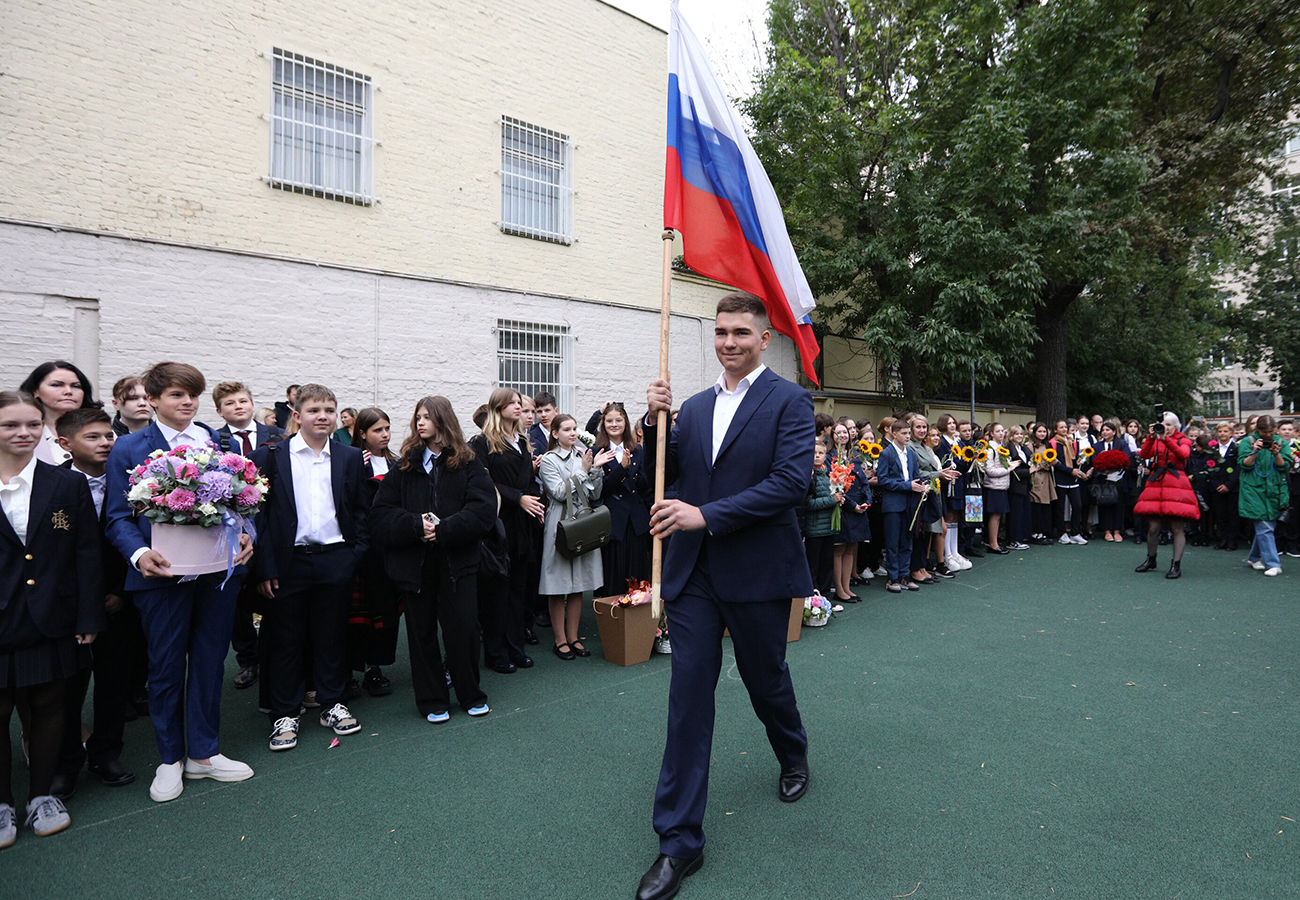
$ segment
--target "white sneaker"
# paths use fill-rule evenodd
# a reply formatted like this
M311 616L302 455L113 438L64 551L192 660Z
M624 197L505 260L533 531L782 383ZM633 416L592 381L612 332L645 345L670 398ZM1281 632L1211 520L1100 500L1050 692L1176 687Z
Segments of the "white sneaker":
M1256 560L1252 561L1248 560L1249 565L1256 570L1263 571L1267 568L1262 561Z
M1070 537L1070 543L1077 545L1085 545L1090 542L1081 535L1074 535Z
M874 574L878 576L885 577L889 574L887 570L883 565L875 568Z
M211 756L211 764L204 765L187 758L184 763L184 777L191 780L207 778L221 782L240 782L253 777L254 773L251 767L241 762L232 760L218 753Z
M164 764L157 767L155 778L150 788L150 798L157 802L166 802L175 799L181 795L183 788L182 776L183 772L183 765L180 761L172 764Z
M1063 533L1060 537L1058 541L1059 544L1071 544L1072 542L1069 535Z
M1273 567L1265 570L1263 574L1271 577L1276 576L1281 574L1282 570L1280 567Z
M875 577L875 573L869 568L865 568L859 575L859 578L864 581L870 581Z
M349 735L360 731L361 727L356 719L344 704L336 703L328 710L321 713L319 717L319 724L323 727L330 727L337 735Z
M271 751L286 751L296 747L299 728L299 718L284 716L275 721L273 733L269 740L269 747Z
M946 561L949 569L965 570L973 568L973 563L969 560L959 554L955 553L946 557Z

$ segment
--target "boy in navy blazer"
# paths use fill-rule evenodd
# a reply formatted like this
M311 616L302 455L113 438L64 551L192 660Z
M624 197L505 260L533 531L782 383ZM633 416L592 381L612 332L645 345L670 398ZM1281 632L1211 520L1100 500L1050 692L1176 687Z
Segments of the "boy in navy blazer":
M293 416L300 429L291 439L255 451L251 459L270 480L268 500L258 518L259 543L252 566L256 587L272 608L262 624L275 651L269 660L272 735L269 749L280 752L297 746L299 712L306 689L304 662L308 646L312 651L313 683L321 710L318 723L340 735L354 734L362 727L344 704L348 671L344 655L347 615L356 571L369 543L365 523L369 505L365 489L366 474L361 450L330 439L337 425L336 399L331 390L319 384L304 384L298 388Z
M714 720L714 692L721 670L723 629L730 629L737 666L780 766L778 797L789 803L801 798L808 784L807 743L785 657L791 599L811 595L812 584L795 512L806 494L813 459L814 431L813 404L808 392L765 368L761 357L771 338L762 300L739 292L718 301L714 348L724 369L716 384L685 401L668 443L664 480L675 488L676 498L654 505L651 530L659 537L675 534L667 547L661 586L672 625L673 649L667 739L652 818L660 840L660 855L639 883L638 900L657 900L675 895L682 880L703 865L703 826ZM649 412L645 422L646 472L653 479L656 456L656 412L672 410L672 395L668 382L656 379L647 390Z
M182 581L172 576L169 561L151 547L150 520L138 515L127 499L130 472L155 451L218 442L214 429L193 420L206 382L201 372L188 364L162 361L142 376L147 396L156 413L155 421L143 430L118 438L107 462L106 528L111 543L129 564L124 588L132 593L147 639L149 659L149 710L161 759L150 790L151 798L161 803L180 797L184 778L236 782L253 777L252 768L219 753L220 694L237 596L245 564L254 551L251 537L241 533L233 576L217 572Z
M916 478L919 468L916 452L907 446L910 424L900 417L890 424L890 440L882 452L876 468L877 482L882 491L882 509L885 537L885 554L888 577L886 588L891 593L920 589L910 579L910 559L912 548L912 522L927 483Z

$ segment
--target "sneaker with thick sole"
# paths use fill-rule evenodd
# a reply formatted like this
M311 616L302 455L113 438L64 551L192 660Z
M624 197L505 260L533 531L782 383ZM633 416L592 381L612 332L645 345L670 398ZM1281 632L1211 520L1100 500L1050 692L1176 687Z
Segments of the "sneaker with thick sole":
M356 719L344 704L336 703L328 710L321 712L319 722L322 727L330 727L337 735L348 735L358 732L361 727Z
M1069 542L1076 545L1085 545L1089 543L1089 541L1081 535L1078 534L1071 536Z
M959 554L952 554L945 559L950 570L954 569L958 571L969 569L973 567L973 563L969 560Z
M150 788L150 798L156 802L166 802L175 799L181 795L183 788L183 765L180 761L170 764L163 764L157 767L155 777Z
M1247 560L1248 564L1254 569L1260 571L1264 571L1266 568L1265 564L1259 560Z
M0 849L6 848L14 844L17 836L16 811L13 806L6 804L0 804Z
M273 732L269 741L269 750L274 751L285 751L295 748L297 743L300 720L296 717L283 716L274 723Z
M1071 544L1072 542L1069 535L1063 533L1058 539L1057 543L1065 545L1066 544Z
M436 724L447 722L449 720L450 716L449 712L442 712L440 713L431 713L426 716L427 721Z
M863 581L870 581L875 577L875 573L869 568L866 568L859 573L859 579Z
M245 763L229 759L218 752L212 756L209 764L202 764L188 758L184 761L184 777L191 780L202 779L209 779L221 782L240 782L253 777L254 771Z
M1283 570L1279 567L1272 567L1264 570L1263 574L1266 576L1273 577L1281 574Z
M934 576L938 578L944 578L948 579L956 577L954 573L948 569L946 563L937 565L931 571Z
M33 797L27 805L27 816L25 824L31 827L37 836L49 836L68 828L72 822L62 801L50 795Z
M889 574L887 570L883 565L877 567L874 572L875 575L885 577Z
M479 717L487 715L490 711L490 708L487 703L483 703L467 710L468 714L473 717Z

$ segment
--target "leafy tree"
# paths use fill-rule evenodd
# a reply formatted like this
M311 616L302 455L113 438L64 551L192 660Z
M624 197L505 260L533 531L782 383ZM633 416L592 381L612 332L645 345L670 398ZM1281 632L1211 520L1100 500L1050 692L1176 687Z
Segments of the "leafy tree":
M1245 362L1252 365L1261 363L1278 382L1282 398L1292 401L1300 399L1300 215L1291 199L1280 199L1271 222L1276 230L1257 255L1252 277L1247 290L1247 302L1237 311L1238 347Z

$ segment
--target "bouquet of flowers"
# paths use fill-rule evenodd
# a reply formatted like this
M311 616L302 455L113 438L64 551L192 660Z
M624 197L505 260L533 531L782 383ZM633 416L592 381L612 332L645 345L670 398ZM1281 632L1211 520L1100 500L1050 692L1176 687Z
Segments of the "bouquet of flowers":
M838 496L844 496L855 481L852 464L836 462L831 465L829 476L832 493ZM842 521L841 508L837 504L832 513L831 527L835 530L839 529Z
M593 448L596 440L594 435L585 430L579 429L577 433L577 440L585 449L589 450Z
M805 599L803 615L803 625L813 627L818 627L826 625L834 614L831 602L817 592Z
M632 578L627 579L628 591L616 599L616 604L622 606L635 606L650 603L652 599L652 587L650 581L638 581Z
M156 450L129 474L130 488L126 497L137 513L146 517L156 524L193 525L209 528L228 523L227 516L237 520L250 519L255 515L268 490L268 481L251 461L237 453L221 453L211 441L201 446L184 445L170 451Z
M1092 463L1093 468L1101 472L1121 471L1129 468L1130 462L1128 454L1120 450L1111 449L1096 455Z
M859 449L864 467L873 470L883 450L883 446L877 442L873 442L864 438L858 442L858 449Z
M656 634L652 650L656 653L667 655L672 655L672 650L668 630L666 613L661 615L656 630Z

